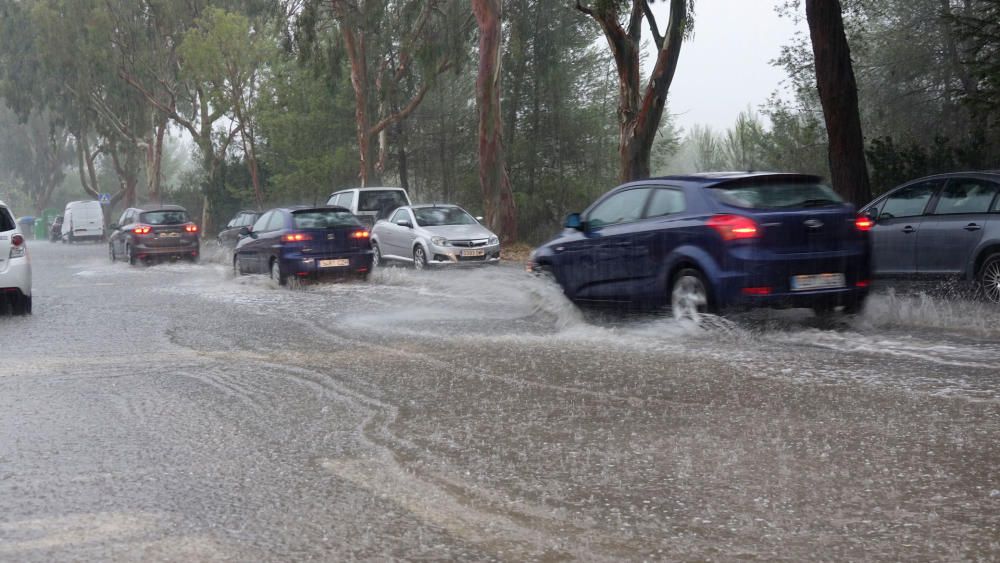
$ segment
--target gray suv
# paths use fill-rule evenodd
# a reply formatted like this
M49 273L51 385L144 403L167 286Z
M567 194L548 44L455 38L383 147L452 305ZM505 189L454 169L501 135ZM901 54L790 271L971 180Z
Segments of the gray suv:
M1000 305L1000 171L984 171L941 174L915 180L894 189L865 206L861 212L875 221L870 233L872 244L872 272L877 277L957 277L978 282L985 298Z

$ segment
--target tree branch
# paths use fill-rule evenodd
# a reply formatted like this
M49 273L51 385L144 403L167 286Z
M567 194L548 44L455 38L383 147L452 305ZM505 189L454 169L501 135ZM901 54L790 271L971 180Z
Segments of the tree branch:
M379 133L387 127L392 124L407 118L420 104L432 85L432 81L427 80L406 106L399 111L384 118L377 123L368 130L368 135L373 136ZM442 74L453 66L453 62L447 61L439 66L435 76Z
M663 46L664 38L660 33L654 16L648 3L648 0L639 0L642 5L642 8L644 12L655 44L658 50L662 50Z
M648 9L646 0L632 0L632 8L629 20L627 31L629 37L637 46L641 39L641 23L644 13L644 8Z

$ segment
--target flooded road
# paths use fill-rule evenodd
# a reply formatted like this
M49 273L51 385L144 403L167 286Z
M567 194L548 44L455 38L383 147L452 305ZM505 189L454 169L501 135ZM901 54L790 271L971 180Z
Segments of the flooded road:
M255 276L234 279L224 261L136 268L108 262L104 247L32 244L35 315L0 320L0 561L100 560L460 559L465 560L997 560L1000 556L1000 311L981 303L880 291L860 319L821 320L804 311L756 312L692 327L658 316L577 310L554 290L513 267L427 272L391 268L375 272L370 282L316 285L289 292Z

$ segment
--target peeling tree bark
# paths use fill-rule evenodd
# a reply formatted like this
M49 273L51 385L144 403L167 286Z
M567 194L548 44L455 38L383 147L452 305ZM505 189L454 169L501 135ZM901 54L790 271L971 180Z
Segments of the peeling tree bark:
M833 188L846 199L859 206L866 204L871 198L871 192L858 105L857 87L851 60L849 47L843 25L841 6L839 0L806 0L805 5L814 56L818 92L823 109L829 144L829 161Z
M501 35L501 0L471 0L479 29L479 69L476 87L476 94L479 117L479 139L480 181L484 199L487 222L506 244L517 240L516 207L505 162L502 135L503 129L500 98L501 59L500 55Z

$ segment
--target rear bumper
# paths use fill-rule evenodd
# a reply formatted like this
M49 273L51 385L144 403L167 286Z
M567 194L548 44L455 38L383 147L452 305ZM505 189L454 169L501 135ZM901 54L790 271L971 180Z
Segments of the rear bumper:
M368 249L356 251L326 254L304 254L296 252L287 253L281 257L281 268L288 275L294 275L302 277L335 276L350 276L367 274L372 270L373 252ZM348 260L348 264L343 266L322 266L320 262L328 260Z
M12 292L17 291L26 296L31 296L32 278L30 262L29 258L23 257L18 258L7 259L0 263L0 292Z
M760 307L808 307L848 305L864 299L868 294L871 277L869 254L865 248L848 251L785 255L769 253L757 253L750 259L743 259L737 255L730 255L726 270L721 273L715 285L718 304L721 308ZM844 283L842 287L805 290L792 290L792 279L795 275L842 274Z
M137 258L158 257L198 257L200 254L200 245L196 240L193 244L189 244L166 247L156 247L137 244L134 247L134 251Z

